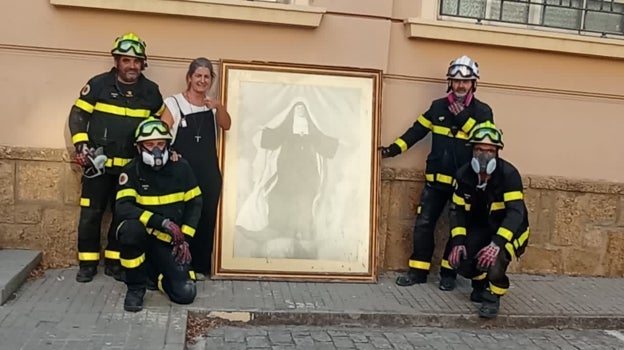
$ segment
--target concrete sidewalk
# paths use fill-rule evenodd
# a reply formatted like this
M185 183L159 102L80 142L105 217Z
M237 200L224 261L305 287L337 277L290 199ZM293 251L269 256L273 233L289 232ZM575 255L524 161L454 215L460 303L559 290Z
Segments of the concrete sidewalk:
M80 284L74 280L77 269L47 270L45 276L25 283L13 298L0 307L0 350L76 349L155 349L180 350L184 348L187 314L189 310L200 314L218 311L242 311L250 320L251 324L284 324L331 325L344 324L464 327L512 327L531 328L540 327L624 329L624 279L586 278L515 275L511 276L512 286L502 302L501 314L496 321L486 321L476 318L476 305L467 300L470 290L468 281L461 279L458 289L452 292L442 292L437 289L437 281L410 287L399 287L394 284L395 274L383 275L376 284L311 283L222 280L199 282L197 302L187 307L173 305L160 292L147 291L145 310L135 314L122 311L125 285L99 273L92 283Z

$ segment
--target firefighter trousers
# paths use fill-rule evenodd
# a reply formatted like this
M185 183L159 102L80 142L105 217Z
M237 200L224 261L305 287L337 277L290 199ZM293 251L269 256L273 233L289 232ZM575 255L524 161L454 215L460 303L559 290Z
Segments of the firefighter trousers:
M409 260L409 267L418 274L426 276L429 272L435 247L434 236L436 224L446 204L452 198L453 190L452 186L433 184L427 182L422 192L420 203L418 207L418 213L415 224L413 234L413 250ZM456 273L450 266L447 259L450 251L450 240L447 238L446 247L441 264L440 277L455 277Z
M149 234L143 224L138 220L127 220L121 222L117 230L117 234L121 249L120 254L121 264L126 274L125 282L129 290L145 290L148 278L157 281L158 289L167 295L171 301L180 304L189 304L193 302L196 296L196 289L194 273L189 264L180 264L176 262L172 253L173 246L169 243L159 240L154 236Z
M97 265L100 259L100 236L102 219L104 212L109 206L114 214L114 205L116 193L116 186L118 182L118 175L106 173L93 178L82 177L82 189L80 201L80 215L78 227L78 257L80 266L93 266ZM106 264L119 264L119 245L115 237L116 221L114 215L112 221L108 229L107 244L105 251Z
M501 296L507 292L510 284L509 279L506 274L507 268L511 260L507 251L502 247L493 265L486 271L480 271L477 267L477 253L483 248L490 244L493 233L488 227L468 227L465 241L467 254L467 259L461 261L460 265L457 270L460 275L473 280L473 287L477 286L474 282L480 281L484 287L488 287L493 294Z

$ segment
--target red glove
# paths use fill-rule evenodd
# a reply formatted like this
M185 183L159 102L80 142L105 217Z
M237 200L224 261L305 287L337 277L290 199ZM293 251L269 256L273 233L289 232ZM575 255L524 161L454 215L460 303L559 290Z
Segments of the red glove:
M167 233L172 237L172 241L171 244L177 246L185 242L184 235L181 230L179 226L174 222L169 219L165 219L162 223L163 230Z
M489 245L481 249L477 254L477 268L482 271L486 271L493 265L497 258L501 248L494 243L492 241Z
M184 242L178 245L174 245L172 252L172 254L174 257L176 262L180 264L190 264L191 260L191 254L189 248L188 243Z
M75 162L83 167L88 167L92 164L91 163L88 157L92 153L88 146L86 142L82 142L76 145L75 146Z
M457 245L452 248L448 258L448 261L450 265L453 269L457 269L460 265L461 261L467 258L467 253L465 245Z
M463 103L458 102L454 102L450 104L448 108L454 115L457 115L463 111L465 107Z

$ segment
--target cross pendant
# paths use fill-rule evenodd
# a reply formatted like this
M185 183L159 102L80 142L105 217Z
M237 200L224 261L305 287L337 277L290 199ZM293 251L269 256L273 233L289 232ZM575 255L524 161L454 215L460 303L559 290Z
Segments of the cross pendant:
M201 138L203 137L199 135L196 135L195 138L197 143L199 143Z

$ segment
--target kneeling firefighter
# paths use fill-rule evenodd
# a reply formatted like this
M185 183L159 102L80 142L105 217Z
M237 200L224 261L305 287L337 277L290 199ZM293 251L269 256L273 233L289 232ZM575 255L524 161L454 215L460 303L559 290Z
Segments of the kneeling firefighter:
M181 304L193 303L196 295L195 276L190 267L191 257L187 242L194 234L200 217L202 204L201 193L191 167L185 159L171 161L169 149L172 138L167 125L158 119L150 118L142 122L135 131L135 139L138 155L123 170L119 177L119 185L116 197L116 214L121 222L117 229L117 236L121 244L120 255L121 265L125 269L127 289L124 305L126 311L136 312L142 310L144 297L148 282L152 282L174 302Z

